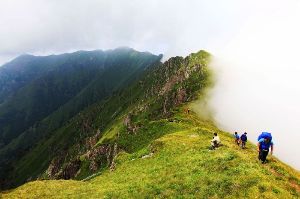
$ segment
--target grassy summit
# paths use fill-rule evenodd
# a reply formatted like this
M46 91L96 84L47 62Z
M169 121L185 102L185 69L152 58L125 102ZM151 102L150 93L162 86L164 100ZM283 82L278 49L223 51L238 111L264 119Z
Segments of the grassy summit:
M119 198L151 198L155 197L162 198L166 197L193 198L294 198L300 197L300 173L272 157L268 164L263 165L258 162L255 146L248 143L247 149L243 150L236 146L231 135L218 129L208 121L203 121L193 112L187 114L181 108L176 110L170 121L165 119L149 122L147 128L151 131L164 131L165 135L151 142L151 144L134 153L120 152L116 158L116 165L114 170L106 170L86 181L60 180L30 182L16 189L3 194L4 198ZM213 132L218 132L224 145L213 152L207 149Z

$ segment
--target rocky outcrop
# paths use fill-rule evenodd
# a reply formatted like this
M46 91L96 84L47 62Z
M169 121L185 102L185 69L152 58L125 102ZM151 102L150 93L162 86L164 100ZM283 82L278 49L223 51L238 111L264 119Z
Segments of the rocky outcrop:
M128 132L133 133L135 134L136 132L139 128L139 126L133 123L132 120L132 115L130 112L124 119L123 123L127 129Z
M179 105L185 102L186 102L187 98L187 94L185 89L181 88L180 87L177 91L175 100L174 104L175 102L175 105Z
M57 174L57 178L60 179L70 179L75 177L80 168L81 162L79 159L75 159L77 160L74 160L66 164L66 166Z
M93 148L96 144L100 138L101 137L101 133L99 129L98 129L95 135L87 138L85 140L85 146L89 149Z
M99 169L102 165L106 164L106 156L109 155L111 148L109 145L101 145L103 146L96 147L88 151L85 155L86 161L87 159L90 163L90 165L89 167L90 171L94 172Z
M115 162L118 152L119 152L117 143L115 143L113 149L112 153L111 154L110 170L110 171L114 171L116 167L116 160Z
M114 170L116 166L115 162L115 158L117 155L119 151L119 149L117 143L113 143L115 144L100 145L102 146L95 147L87 152L88 153L84 154L84 157L86 161L89 161L89 170L93 172L97 171L100 168L105 165L108 165L112 171L113 170Z
M64 155L60 155L60 156L55 157L51 162L47 170L46 171L47 176L51 179L57 179L58 177L57 173L58 174L60 172L62 164L63 164L65 156Z
M185 77L181 75L183 74L178 74L180 75L175 75L170 78L165 84L162 88L159 93L159 95L164 95L173 89L174 85L183 81L183 77Z
M81 164L80 158L79 155L76 156L71 159L70 154L66 151L62 152L53 158L48 168L45 173L46 173L47 178L54 179L69 179L75 177L80 168ZM77 144L74 148L75 152L76 150L78 154L80 154L80 150L88 151L89 152L87 156L87 157L91 159L91 170L93 170L97 167L93 165L95 165L97 154L105 154L105 150L101 148L93 149L93 148L96 144L100 138L101 134L100 130L97 130L96 134L90 137L87 137L83 142L83 149L79 149L81 148L79 144ZM97 165L99 164L97 161Z

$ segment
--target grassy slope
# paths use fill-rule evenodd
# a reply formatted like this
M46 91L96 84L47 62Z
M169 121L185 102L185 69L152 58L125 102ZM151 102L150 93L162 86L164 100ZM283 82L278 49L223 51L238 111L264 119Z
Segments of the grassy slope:
M84 142L79 145L75 144L96 133L99 128L103 134L99 144L107 144L114 145L116 141L118 146L128 152L132 153L140 149L149 144L149 142L165 134L161 124L159 129L155 127L162 122L156 122L152 126L148 119L156 120L158 118L167 117L161 115L162 111L162 106L165 99L172 100L177 92L178 87L185 88L188 97L192 99L193 94L205 88L207 84L208 72L206 67L209 55L206 51L200 51L191 55L186 58L178 57L172 58L163 65L159 64L149 68L140 78L127 87L121 92L104 101L95 104L89 107L73 118L65 125L52 133L51 138L47 137L37 145L34 149L15 164L15 174L12 178L16 184L22 184L27 179L34 179L42 174L48 167L50 162L56 154L64 150L68 155L64 162L66 163L80 155L81 165L80 172L75 179L80 180L85 178L93 173L89 169L90 162L81 157L87 151L79 149L84 147ZM168 79L182 73L187 70L192 70L189 78L183 82L173 85L167 94L160 96L159 93L161 88L166 84ZM124 118L130 111L133 116L133 123L145 127L140 129L138 134L133 134L127 133L123 123ZM82 127L85 121L89 123L91 129L84 131ZM171 101L166 109L170 109L174 106ZM137 111L141 107L149 107L142 111ZM104 161L101 170L108 165ZM120 138L116 139L117 134L121 132ZM149 127L151 129L154 125L154 131L148 131ZM172 129L168 129L168 133L172 132ZM44 174L43 177L48 178Z
M143 71L151 64L159 62L160 57L146 53L142 53L129 49L119 50L117 49L107 53L107 57L103 59L107 68L102 74L102 72L88 84L74 97L65 104L41 121L34 127L24 132L17 138L4 148L0 150L0 174L1 174L1 158L11 160L10 164L15 169L9 173L9 177L5 171L3 176L8 179L13 179L12 186L22 185L28 179L35 179L48 168L49 164L55 155L64 148L67 148L75 142L74 140L78 138L80 134L88 134L80 131L83 118L76 116L74 120L69 120L75 113L92 103L96 101L100 103L115 92L135 81ZM115 112L119 104L114 101L110 105ZM100 61L90 67L100 68L101 64ZM95 103L92 110L87 108L89 113L97 111ZM0 190L1 188L1 175L0 176ZM103 123L107 123L104 119ZM80 70L74 70L78 72Z
M171 120L164 119L148 122L144 128L151 132L157 132L150 145L146 145L136 152L130 154L121 151L116 161L116 169L112 171L106 170L101 174L87 181L37 181L28 183L14 190L2 194L3 198L122 198L151 198L156 197L161 198L165 197L214 198L260 198L295 198L300 197L300 173L272 157L267 165L261 165L257 160L257 154L254 145L248 143L247 149L241 150L235 144L230 134L220 131L208 121L201 120L195 113L185 114L182 108L176 110ZM209 141L215 131L219 133L224 145L215 151L209 151ZM141 157L150 154L154 152L152 156L145 158Z

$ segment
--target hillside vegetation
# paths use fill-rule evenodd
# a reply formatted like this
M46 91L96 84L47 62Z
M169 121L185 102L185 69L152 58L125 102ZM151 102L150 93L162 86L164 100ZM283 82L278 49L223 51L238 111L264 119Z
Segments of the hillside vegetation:
M111 170L104 170L85 181L63 180L50 180L30 182L16 189L3 194L3 198L163 198L167 197L190 198L298 198L300 193L300 174L272 156L269 163L263 165L257 161L257 153L254 145L248 144L247 149L243 150L236 146L230 134L220 131L208 121L201 120L195 113L186 114L180 107L169 120L164 119L149 122L146 128L151 132L160 131L164 135L154 140L148 145L133 153L121 152L115 157L115 168ZM214 132L218 132L224 145L213 151L209 150L209 142Z
M200 91L204 91L209 83L209 72L207 69L207 63L210 55L204 51L200 51L185 58L179 57L172 58L163 64L159 63L153 65L143 72L141 76L118 92L114 92L112 96L104 100L102 100L86 108L66 123L41 140L27 153L14 164L14 171L10 177L16 186L34 179L83 179L90 175L103 169L113 167L114 161L114 157L122 150L129 152L133 152L144 147L152 140L159 137L164 133L159 130L155 132L151 132L144 128L151 121L171 117L173 108L179 106L185 102L196 99ZM47 126L47 119L45 122L43 126Z
M98 101L104 100L109 97L114 93L131 83L145 70L152 65L160 62L161 56L153 55L149 53L139 52L129 48L117 48L119 49L104 51L99 50L93 51L80 51L68 54L45 56L36 56L24 55L19 57L0 68L0 92L2 104L0 101L0 188L15 186L27 179L26 176L17 174L18 178L15 175L18 170L18 161L25 156L29 154L43 140L48 140L53 132L64 125L74 116L87 107ZM47 162L39 162L38 165L28 165L34 169L34 174L40 172L40 167L44 168ZM33 173L26 171L28 176L33 176ZM68 146L61 146L64 148Z
M199 116L206 112L205 108L196 108L198 103L205 103L207 90L212 84L212 74L208 67L211 55L203 50L185 57L174 57L163 63L156 63L142 72L139 76L104 100L100 100L84 109L62 126L53 131L20 159L16 163L13 177L15 184L27 183L15 189L8 190L2 193L3 198L166 198L238 198L299 198L300 176L299 172L282 163L273 156L265 166L259 163L254 145L248 144L247 149L243 150L236 146L231 135L216 128L210 118ZM223 145L216 150L209 150L210 142L214 132L218 132L222 140Z

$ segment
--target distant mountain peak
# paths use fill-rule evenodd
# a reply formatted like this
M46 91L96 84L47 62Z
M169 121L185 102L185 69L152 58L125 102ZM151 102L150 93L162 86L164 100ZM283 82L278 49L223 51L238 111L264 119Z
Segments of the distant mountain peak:
M26 59L35 57L36 56L29 54L26 53L22 54L16 57L14 60Z

